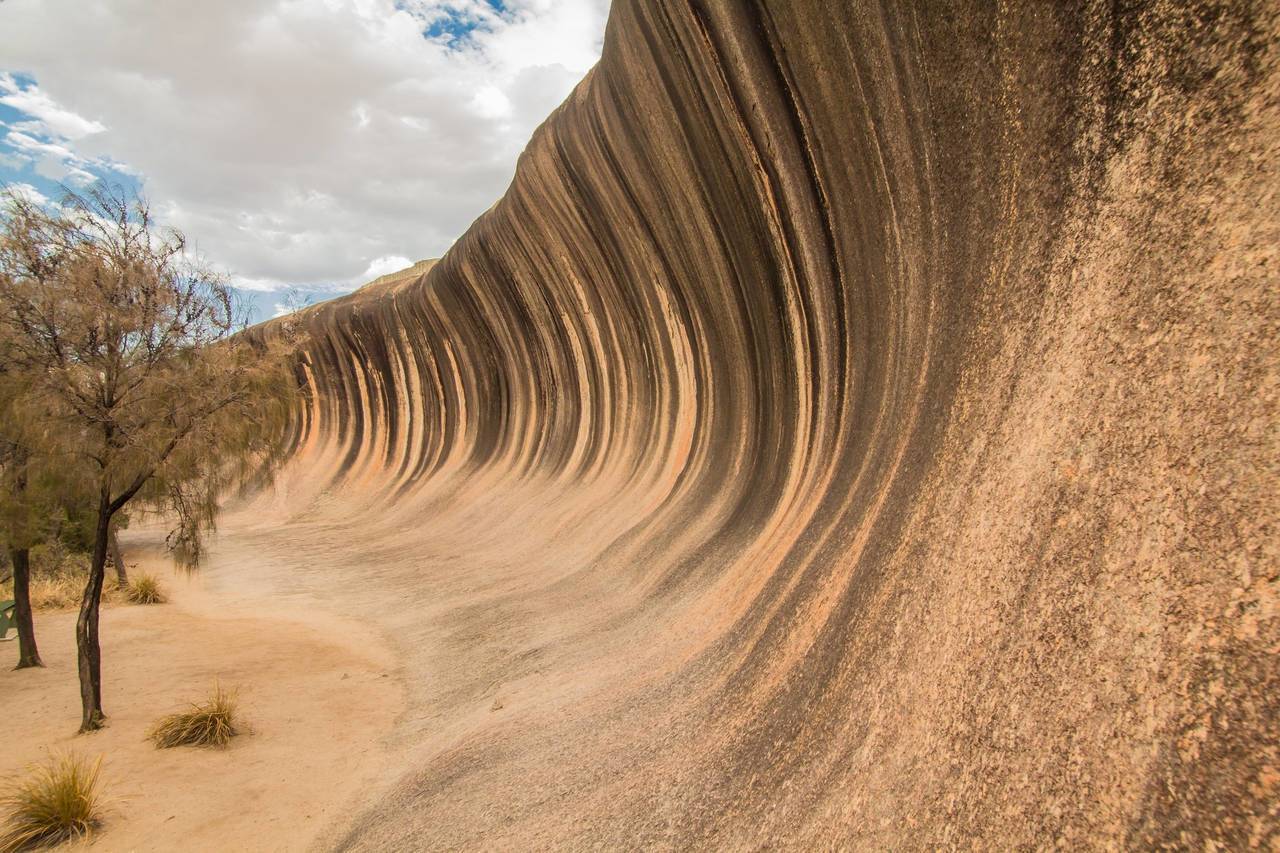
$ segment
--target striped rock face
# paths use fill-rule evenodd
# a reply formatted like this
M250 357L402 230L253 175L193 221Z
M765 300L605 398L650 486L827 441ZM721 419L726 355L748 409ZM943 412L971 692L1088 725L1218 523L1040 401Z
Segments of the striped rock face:
M402 653L411 709L396 735L403 773L358 816L341 846L358 849L595 847L798 848L1075 847L1275 843L1280 785L1280 682L1276 528L1280 116L1276 8L1261 2L1010 3L616 0L601 63L531 139L509 190L439 262L309 311L295 453L276 490L226 532L388 631Z

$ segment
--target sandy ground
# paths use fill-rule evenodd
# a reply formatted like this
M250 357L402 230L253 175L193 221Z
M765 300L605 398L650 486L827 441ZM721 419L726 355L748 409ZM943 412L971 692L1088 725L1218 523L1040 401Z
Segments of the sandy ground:
M162 577L172 601L162 606L112 606L103 612L104 703L109 727L89 736L76 735L79 713L74 654L74 612L38 612L37 627L45 670L0 670L0 715L7 733L0 754L0 776L9 777L50 754L68 750L91 757L104 756L102 786L111 801L106 824L92 846L102 850L295 850L331 846L333 833L348 822L349 802L376 789L389 764L384 739L403 706L402 691L388 652L377 636L354 620L295 602L289 607L277 606L234 583L236 575L254 571L252 562L212 559L205 574L191 578L176 575L155 551L140 551L135 541L129 558ZM215 679L239 693L244 720L252 730L224 750L192 749L155 750L144 736L156 718L206 694ZM6 656L17 653L10 642L0 646Z

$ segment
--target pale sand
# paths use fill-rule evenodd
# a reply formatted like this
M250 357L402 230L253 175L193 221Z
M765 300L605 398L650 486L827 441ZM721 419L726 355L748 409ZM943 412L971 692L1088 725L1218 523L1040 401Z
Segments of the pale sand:
M0 674L0 715L6 734L0 753L0 775L7 779L50 754L69 749L92 758L103 754L102 788L113 801L94 850L294 850L331 846L336 833L349 822L353 800L377 790L389 767L385 739L403 706L403 694L389 653L378 637L356 621L291 600L289 606L275 605L235 581L256 569L252 563L214 555L208 568L218 572L187 579L174 573L156 552L139 551L136 541L128 559L161 576L172 600L163 606L114 606L103 610L102 629L106 730L86 736L76 735L79 711L73 640L74 612L37 612L37 632L46 669L13 671L14 643L0 644L6 663ZM252 730L223 750L184 748L157 751L145 738L155 719L207 694L215 678L239 692L243 717Z

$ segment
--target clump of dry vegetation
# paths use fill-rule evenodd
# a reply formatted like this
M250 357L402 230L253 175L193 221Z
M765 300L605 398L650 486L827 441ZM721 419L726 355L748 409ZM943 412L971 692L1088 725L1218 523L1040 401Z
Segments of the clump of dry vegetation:
M0 797L0 807L5 812L0 826L0 849L3 853L51 846L90 835L102 822L102 804L98 786L101 758L91 762L74 754L53 757L46 765L33 767L29 778L18 782Z
M168 748L186 745L223 747L241 731L235 695L215 683L212 693L203 703L192 703L189 710L168 715L159 720L150 733L150 737L157 748Z
M84 578L69 571L53 575L37 575L30 580L30 596L32 608L36 610L50 610L67 609L78 605L83 586ZM11 583L6 583L0 590L0 598L12 599L14 595Z
M31 550L31 574L29 592L32 610L61 610L79 607L89 572L89 556L84 554L69 553L58 542L50 545L37 546ZM124 598L124 591L111 579L104 584L102 600L108 603L117 603ZM0 599L14 599L13 580L6 580L0 587Z
M145 605L161 604L167 602L167 596L158 581L153 575L145 574L140 574L130 580L125 592L126 599L134 604Z

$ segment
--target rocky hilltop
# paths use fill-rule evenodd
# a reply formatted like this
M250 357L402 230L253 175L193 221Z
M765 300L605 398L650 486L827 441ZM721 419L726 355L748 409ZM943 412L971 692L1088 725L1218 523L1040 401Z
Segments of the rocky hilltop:
M405 775L376 797L341 845L353 849L564 847L835 848L1244 846L1276 842L1280 796L1280 624L1277 619L1277 373L1280 122L1276 5L1267 2L977 3L616 0L600 64L530 140L508 193L429 271L311 311L294 459L275 497L279 524L260 536L263 559L302 559L337 585L345 604L391 634L405 656L410 708L398 734Z

